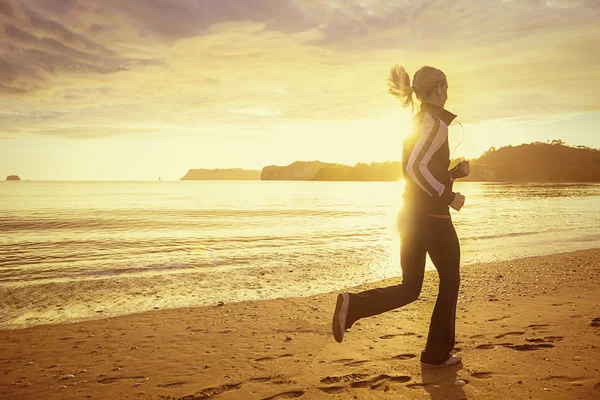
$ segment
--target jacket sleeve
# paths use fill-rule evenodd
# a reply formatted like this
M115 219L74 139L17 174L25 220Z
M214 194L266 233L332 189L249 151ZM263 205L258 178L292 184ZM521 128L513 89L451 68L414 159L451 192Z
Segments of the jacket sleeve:
M440 148L447 139L448 135L448 131L446 126L441 124L438 118L425 112L419 131L419 138L412 151L406 169L411 178L420 188L431 196L435 196L441 199L445 204L449 204L454 200L455 194L452 190L451 183L447 186L438 181L431 172L428 165L432 157Z

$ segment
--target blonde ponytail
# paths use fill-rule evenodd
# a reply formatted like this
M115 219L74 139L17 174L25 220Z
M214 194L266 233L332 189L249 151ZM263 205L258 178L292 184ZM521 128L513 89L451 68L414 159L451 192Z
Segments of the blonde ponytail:
M403 67L396 64L391 68L388 80L388 92L398 99L403 108L410 106L414 112L414 101L412 96L413 92L419 101L423 101L440 85L447 83L445 74L440 70L436 68L428 66L424 66L417 71L413 78L413 85L410 84L410 77Z
M402 107L405 108L409 106L409 104L414 111L414 107L412 94L414 90L410 83L410 77L403 66L396 64L391 68L388 80L388 92L398 99Z

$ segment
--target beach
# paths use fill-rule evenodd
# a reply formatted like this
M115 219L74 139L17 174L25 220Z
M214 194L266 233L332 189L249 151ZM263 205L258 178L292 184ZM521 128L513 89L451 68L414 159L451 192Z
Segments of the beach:
M328 1L0 0L0 349L0 400L321 400L600 399L600 115L599 78L600 0L337 2ZM400 305L406 306L356 321L355 317ZM426 359L435 364L420 363L432 327ZM360 296L348 294L392 286ZM444 274L452 275L448 291ZM442 287L434 262L442 271Z
M75 323L35 326L30 328L0 331L0 399L7 399L247 399L529 399L600 399L600 294L597 283L600 276L600 249L587 250L491 263L479 263L463 268L457 315L457 339L455 351L463 357L463 365L437 370L421 370L418 356L425 343L429 320L436 296L437 278L435 271L428 271L420 299L402 309L359 321L346 335L343 344L336 343L330 333L331 317L337 292L314 296L230 303L215 306L161 310ZM354 291L401 282L397 277L348 289Z

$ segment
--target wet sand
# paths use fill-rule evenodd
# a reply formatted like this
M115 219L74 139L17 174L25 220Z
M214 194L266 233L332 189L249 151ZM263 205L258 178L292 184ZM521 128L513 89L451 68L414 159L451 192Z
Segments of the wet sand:
M435 272L427 274L421 298L407 307L359 322L346 336L342 344L335 343L330 332L331 315L337 293L306 297L226 304L219 306L163 310L77 323L38 326L26 329L0 331L0 399L170 399L193 400L214 398L221 399L465 399L600 399L600 249L582 251L494 263L476 264L463 269L457 316L457 351L464 359L464 365L440 370L421 370L418 357L426 338L427 329L436 294L437 278ZM400 277L351 289L351 291L399 283Z

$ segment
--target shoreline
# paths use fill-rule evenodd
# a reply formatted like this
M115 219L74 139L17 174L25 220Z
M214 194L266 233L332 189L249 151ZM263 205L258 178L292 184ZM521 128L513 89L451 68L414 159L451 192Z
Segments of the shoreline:
M463 356L463 367L421 372L417 358L425 341L429 320L437 291L437 274L427 273L420 299L403 308L358 322L339 345L331 338L330 323L337 292L314 296L242 302L215 306L159 310L104 319L0 331L0 399L140 398L145 399L279 399L296 397L311 399L440 399L484 398L585 399L600 395L598 368L600 364L600 325L598 281L600 277L600 248L587 250L473 265L463 269L457 314L457 352ZM350 289L354 291L401 282L401 278L391 278Z
M0 311L0 331L68 323L77 323L138 314L159 309L164 310L213 306L221 302L226 304L294 298L302 296L319 296L348 287L373 284L388 279L402 279L397 253L379 265L365 266L361 269L348 268L343 276L339 272L351 259L341 258L334 260L329 271L312 268L305 270L297 268L248 268L244 266L234 267L238 272L232 275L230 271L205 269L189 272L166 269L167 273L153 272L136 275L99 275L93 278L62 278L32 283L12 282L0 284L0 298L4 299L3 307ZM503 244L490 244L486 247L473 247L469 238L462 238L462 258L461 267L463 272L476 265L511 261L538 256L551 256L563 252L586 251L592 243L583 245L581 241L563 241L560 251L551 243L524 248L519 243L519 237L503 238ZM435 271L432 263L427 259L426 272ZM400 246L395 239L387 244L393 248ZM504 247L511 250L497 252ZM290 280L297 282L291 286ZM33 297L37 302L30 302Z

